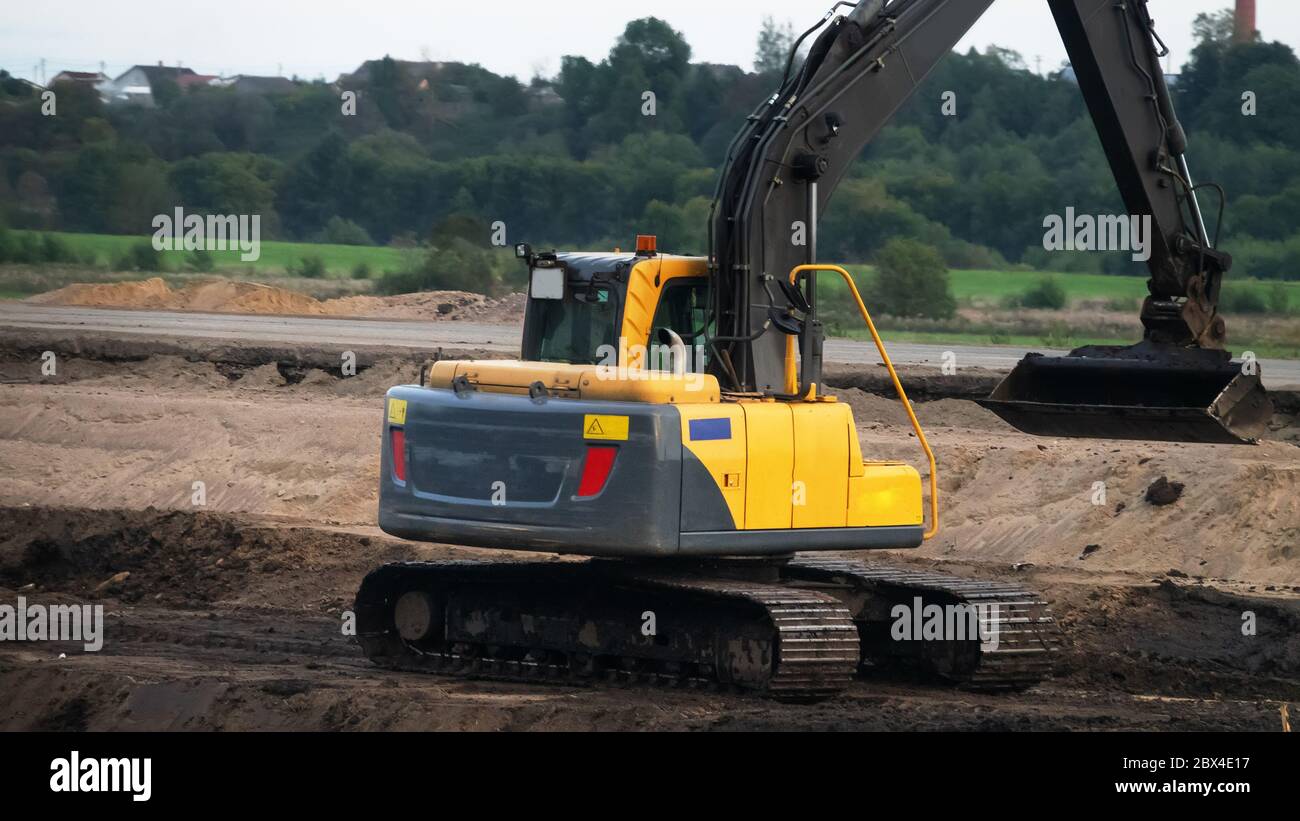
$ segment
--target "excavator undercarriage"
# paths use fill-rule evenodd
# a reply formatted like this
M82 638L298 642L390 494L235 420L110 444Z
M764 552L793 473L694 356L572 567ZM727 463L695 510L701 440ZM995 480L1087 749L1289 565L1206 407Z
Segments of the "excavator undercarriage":
M367 578L357 597L358 637L369 658L388 668L486 679L573 684L597 682L646 684L675 688L732 688L796 700L824 698L843 690L854 676L918 675L981 691L1021 690L1051 674L1060 637L1047 605L1038 594L1011 585L840 559L792 559L641 563L616 561L410 564L382 567ZM964 619L970 633L962 640L897 639L898 608L905 608L920 623L933 627L933 617Z

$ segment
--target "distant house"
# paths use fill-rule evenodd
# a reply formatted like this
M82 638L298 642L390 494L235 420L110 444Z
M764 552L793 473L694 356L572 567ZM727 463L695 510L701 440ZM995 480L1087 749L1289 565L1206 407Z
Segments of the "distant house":
M297 84L288 78L276 76L234 75L236 76L220 78L211 82L213 86L232 88L235 92L243 94L268 95L288 94L296 90Z
M198 85L205 85L217 78L207 75L199 75L190 68L167 66L160 64L154 66L136 65L114 79L100 83L97 87L105 101L110 104L135 104L151 107L155 104L154 93L160 82L171 81L183 90Z
M427 88L429 83L442 73L446 64L439 62L421 61L392 60L406 77ZM363 85L368 84L374 71L384 60L367 60L355 71L350 74L341 75L336 83L341 87Z
M178 76L175 80L182 90L188 91L195 87L201 87L210 85L219 79L216 75L203 75L195 73Z
M61 83L70 83L95 87L111 79L101 72L81 72L64 70L56 74L50 82L51 86Z
M17 105L41 94L45 89L41 86L28 80L10 75L7 71L0 69L0 105Z

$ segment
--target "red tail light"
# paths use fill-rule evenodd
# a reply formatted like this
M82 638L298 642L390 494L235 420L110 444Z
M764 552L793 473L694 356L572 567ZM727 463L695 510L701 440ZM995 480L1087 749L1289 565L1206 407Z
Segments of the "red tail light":
M617 453L617 447L601 446L590 446L587 451L581 481L577 495L581 498L589 498L599 495L603 490L613 467Z
M405 482L407 477L407 471L405 447L405 431L401 428L391 428L391 440L393 459L393 471L398 481Z

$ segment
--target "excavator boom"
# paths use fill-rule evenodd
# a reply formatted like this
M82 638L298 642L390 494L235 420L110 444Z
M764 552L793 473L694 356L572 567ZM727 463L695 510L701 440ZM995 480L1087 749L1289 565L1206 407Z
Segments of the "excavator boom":
M1026 360L984 404L1021 430L1040 435L1209 442L1249 442L1258 436L1273 413L1256 366L1235 366L1225 348L1228 330L1217 310L1222 279L1232 263L1209 236L1186 158L1187 143L1159 63L1164 53L1145 0L1047 0L1129 215L1149 219L1149 295L1141 312L1146 338L1133 347L1085 348L1059 358L1035 356ZM865 0L857 5L841 3L804 37L813 41L802 63L793 58L779 89L755 111L731 146L718 186L711 228L712 299L719 329L712 341L715 372L729 389L791 398L784 376L788 336L797 336L800 364L797 396L807 396L820 381L823 329L817 318L816 285L811 278L797 294L782 284L794 266L817 263L816 223L849 166L988 7L993 0Z

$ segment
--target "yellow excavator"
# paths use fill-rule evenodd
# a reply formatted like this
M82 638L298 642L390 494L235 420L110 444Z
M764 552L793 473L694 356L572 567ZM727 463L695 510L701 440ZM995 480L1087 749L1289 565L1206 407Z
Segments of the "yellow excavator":
M817 219L849 165L993 0L866 0L839 4L796 42L779 88L754 111L728 150L714 201L708 258L665 255L647 235L633 253L541 253L521 244L516 253L530 272L521 361L434 362L424 369L419 383L389 391L383 433L380 524L387 533L410 540L574 557L391 565L370 573L356 597L359 642L373 662L394 669L527 681L634 681L677 687L734 687L791 699L827 698L860 673L898 666L985 691L1023 689L1051 675L1059 634L1041 595L1019 587L837 557L836 552L917 548L939 530L940 503L936 459L852 279L843 268L817 261ZM1145 0L1045 0L1052 10L1128 211L1153 217L1150 293L1142 310L1145 339L1131 347L1085 348L1064 357L1029 356L983 404L1023 431L1042 435L1226 443L1253 442L1273 414L1257 370L1232 363L1216 301L1231 259L1211 242L1185 156L1186 144L1160 66L1163 52ZM926 471L862 452L852 411L822 390L823 327L818 318L818 277L842 277L907 410Z

